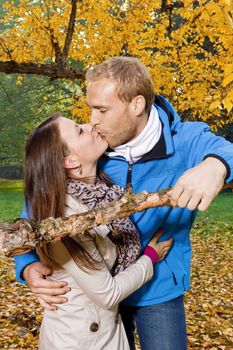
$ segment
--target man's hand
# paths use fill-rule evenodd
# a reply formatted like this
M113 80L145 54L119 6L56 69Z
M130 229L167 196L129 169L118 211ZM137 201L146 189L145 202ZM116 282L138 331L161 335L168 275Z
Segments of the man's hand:
M47 276L51 274L52 270L48 267L39 262L35 262L25 267L23 272L23 276L34 295L36 296L42 306L43 307L49 310L57 310L57 306L52 304L61 304L67 302L67 298L59 296L69 292L70 289L65 281L50 281L45 279L44 276Z
M179 179L174 187L169 193L171 200L173 206L177 206L183 208L187 207L189 210L193 210L197 208L201 211L207 210L209 206L212 201L222 189L227 172L225 165L219 160L213 157L209 157L202 162L198 165L191 169L185 172Z

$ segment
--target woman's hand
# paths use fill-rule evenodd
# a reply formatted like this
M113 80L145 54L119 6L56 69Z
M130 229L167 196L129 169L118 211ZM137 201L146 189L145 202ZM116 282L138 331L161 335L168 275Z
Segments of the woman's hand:
M157 250L156 251L158 255L158 261L160 261L165 258L171 247L173 242L173 238L171 238L168 240L161 242L157 242L160 237L163 233L163 230L161 229L159 230L158 230L154 236L148 244L148 246L149 246L155 250Z

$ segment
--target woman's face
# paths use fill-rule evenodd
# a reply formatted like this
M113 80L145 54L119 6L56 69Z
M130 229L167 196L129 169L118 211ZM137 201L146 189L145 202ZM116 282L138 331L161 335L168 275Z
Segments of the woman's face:
M69 154L76 157L83 166L88 165L94 164L105 151L108 146L107 141L98 133L92 128L90 124L78 124L71 120L64 117L59 117L57 121L58 123L58 128L62 139L68 148Z

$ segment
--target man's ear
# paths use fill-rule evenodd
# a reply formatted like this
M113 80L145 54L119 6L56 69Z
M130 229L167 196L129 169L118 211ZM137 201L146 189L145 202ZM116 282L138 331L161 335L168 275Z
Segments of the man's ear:
M64 158L64 168L67 169L72 169L76 168L80 166L80 162L76 159L76 157L70 155Z
M136 116L140 116L145 110L146 102L144 96L140 95L139 95L135 97L134 97L131 102L131 107L133 108L133 112Z

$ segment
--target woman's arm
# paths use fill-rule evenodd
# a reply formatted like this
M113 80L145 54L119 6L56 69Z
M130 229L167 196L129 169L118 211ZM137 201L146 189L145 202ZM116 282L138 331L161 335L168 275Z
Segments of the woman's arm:
M152 278L153 274L153 265L151 259L147 256L143 256L138 259L137 262L115 276L113 277L109 271L95 244L93 237L87 235L82 237L82 245L91 255L95 259L100 262L99 263L100 270L94 270L84 271L78 267L70 255L63 243L59 241L53 246L53 252L56 258L59 258L59 262L69 275L71 275L78 285L89 298L96 304L103 308L109 309L124 299Z

